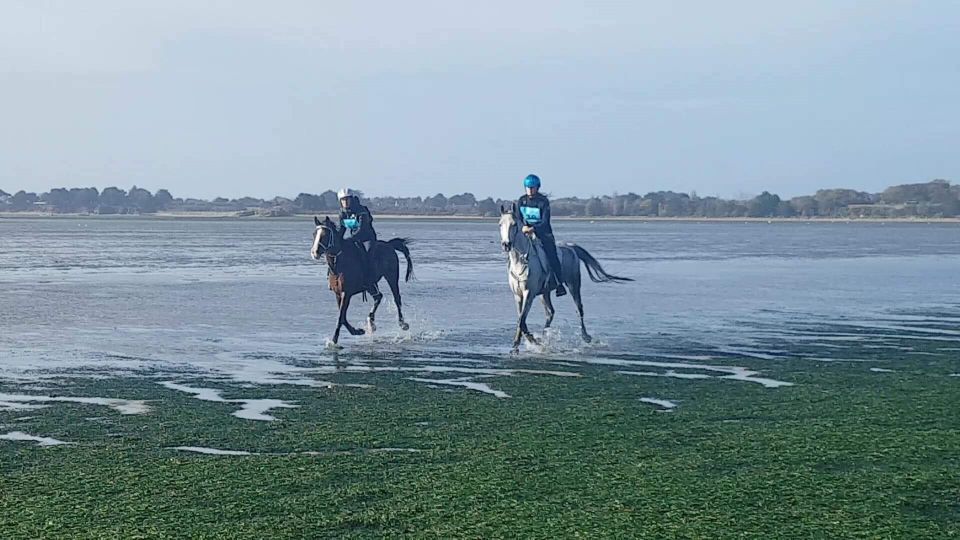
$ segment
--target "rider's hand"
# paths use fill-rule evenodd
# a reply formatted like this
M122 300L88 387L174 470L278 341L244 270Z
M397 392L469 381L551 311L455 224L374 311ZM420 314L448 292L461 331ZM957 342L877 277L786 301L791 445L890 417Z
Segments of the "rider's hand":
M529 225L525 225L522 230L524 234L525 234L529 235L534 233L535 229L531 226Z

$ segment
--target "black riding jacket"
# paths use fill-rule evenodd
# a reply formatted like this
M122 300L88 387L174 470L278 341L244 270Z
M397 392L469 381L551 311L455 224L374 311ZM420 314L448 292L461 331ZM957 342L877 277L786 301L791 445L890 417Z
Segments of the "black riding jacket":
M345 231L350 234L346 238L359 242L364 242L377 239L376 233L373 227L373 217L367 206L361 205L355 197L347 208L341 208L339 216L340 220L340 229Z

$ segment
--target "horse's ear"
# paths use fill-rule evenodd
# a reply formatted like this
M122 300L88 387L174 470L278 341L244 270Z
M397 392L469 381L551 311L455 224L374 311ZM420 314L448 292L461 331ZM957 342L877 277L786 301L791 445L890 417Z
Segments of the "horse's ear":
M322 223L317 216L314 216L314 221L316 226L320 227Z
M501 204L500 208L501 214L506 214L510 213L506 206L506 205Z

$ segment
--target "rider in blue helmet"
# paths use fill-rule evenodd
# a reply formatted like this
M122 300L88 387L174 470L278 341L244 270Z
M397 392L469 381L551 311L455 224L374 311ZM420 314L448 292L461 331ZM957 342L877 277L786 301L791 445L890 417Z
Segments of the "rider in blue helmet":
M374 279L376 274L373 264L372 250L377 241L377 235L373 227L373 218L369 209L360 203L358 192L348 188L343 188L338 193L338 198L340 202L339 227L344 233L344 238L355 242L362 248L365 264L365 276L368 283L368 292L375 297L380 293Z
M562 279L561 264L558 257L556 244L551 225L550 203L547 197L540 193L541 181L537 175L531 174L524 179L524 186L527 192L518 200L517 207L520 221L523 225L523 232L528 235L536 234L536 238L540 239L557 284L556 296L560 297L566 294Z

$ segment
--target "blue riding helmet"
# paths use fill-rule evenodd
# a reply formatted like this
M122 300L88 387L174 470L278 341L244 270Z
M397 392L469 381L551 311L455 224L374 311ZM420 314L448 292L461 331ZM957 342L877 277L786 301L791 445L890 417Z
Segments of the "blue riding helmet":
M541 181L539 177L534 174L529 174L524 180L524 188L541 188Z

